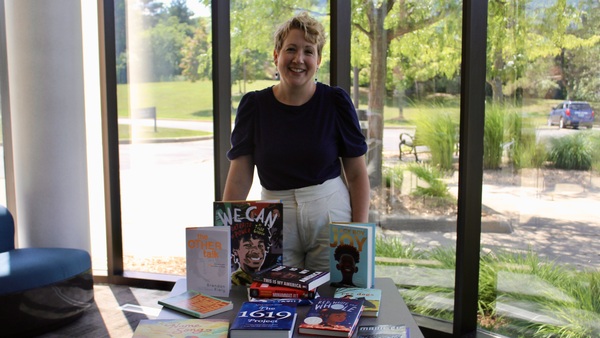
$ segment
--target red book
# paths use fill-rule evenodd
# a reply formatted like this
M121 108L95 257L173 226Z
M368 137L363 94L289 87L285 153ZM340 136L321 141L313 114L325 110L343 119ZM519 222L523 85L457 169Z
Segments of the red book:
M304 299L314 299L315 295L315 290L306 290L295 288L283 286L274 285L255 281L251 284L250 289L250 296L254 298L281 298Z
M307 290L313 290L325 283L329 282L330 275L329 271L319 271L288 266L280 265L260 272L254 275L254 281L266 283L273 285L283 286Z

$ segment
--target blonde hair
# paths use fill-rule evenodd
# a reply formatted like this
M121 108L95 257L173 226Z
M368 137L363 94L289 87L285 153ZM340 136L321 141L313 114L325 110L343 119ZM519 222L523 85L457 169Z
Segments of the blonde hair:
M299 29L304 31L304 38L309 42L317 45L318 57L322 56L322 50L325 43L325 35L323 26L320 22L310 16L305 11L288 20L279 26L274 36L275 50L278 52L282 49L283 43L292 29Z

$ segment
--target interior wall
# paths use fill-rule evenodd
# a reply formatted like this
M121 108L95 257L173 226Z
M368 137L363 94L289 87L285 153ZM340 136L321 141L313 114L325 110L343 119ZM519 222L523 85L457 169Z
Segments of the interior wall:
M14 0L5 2L7 46L12 127L15 179L15 198L18 211L18 246L47 246L70 247L90 250L90 241L86 149L85 114L81 4L79 0L56 0L50 1Z

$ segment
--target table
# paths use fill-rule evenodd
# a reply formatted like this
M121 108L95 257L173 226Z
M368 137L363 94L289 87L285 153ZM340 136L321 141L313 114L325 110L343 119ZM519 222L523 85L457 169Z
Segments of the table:
M374 287L382 290L382 296L379 315L378 317L362 317L359 322L359 326L364 325L389 324L403 324L409 326L411 338L423 338L423 335L401 296L391 278L376 278ZM242 303L248 300L247 287L243 286L233 286L230 293L230 297L218 297L221 298L231 300L234 305L233 310L225 312L209 317L216 319L228 319L231 323L237 314ZM158 319L174 319L193 318L182 313L163 307L159 314ZM306 315L309 306L301 306L297 308L298 318L293 337L315 337L310 335L298 334L297 329L298 325ZM177 281L169 296L173 296L185 292L187 289L186 278ZM336 289L328 285L322 285L317 289L321 297L332 297L335 290Z

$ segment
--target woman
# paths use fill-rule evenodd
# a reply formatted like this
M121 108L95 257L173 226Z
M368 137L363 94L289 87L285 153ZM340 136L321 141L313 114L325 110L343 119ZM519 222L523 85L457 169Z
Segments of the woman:
M329 223L333 221L345 221L364 222L368 220L369 198L369 183L364 156L367 146L359 126L356 112L347 93L340 88L332 87L316 82L316 74L320 64L325 37L322 25L306 13L302 13L289 20L279 27L275 35L274 61L281 82L273 86L259 91L247 93L242 99L238 108L234 129L231 137L232 147L227 155L231 162L223 196L224 200L245 200L252 185L254 169L256 165L262 188L261 199L280 200L284 203L283 264L315 270L329 271L328 255Z

